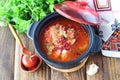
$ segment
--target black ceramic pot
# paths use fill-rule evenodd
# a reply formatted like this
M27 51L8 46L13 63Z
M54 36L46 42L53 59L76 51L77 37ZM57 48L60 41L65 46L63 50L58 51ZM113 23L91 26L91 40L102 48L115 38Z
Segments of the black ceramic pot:
M101 39L95 34L93 29L90 25L80 24L81 25L85 28L89 35L90 39L89 47L88 48L84 54L75 60L68 62L57 62L52 60L48 58L47 57L42 51L39 46L39 43L38 38L39 34L44 27L45 29L45 25L49 24L52 20L60 17L64 17L62 16L56 12L55 12L53 13L52 13L46 16L45 18L38 22L35 22L31 24L29 29L28 32L28 37L32 39L34 44L35 49L40 57L48 64L54 67L59 68L65 69L66 68L72 68L78 65L80 64L78 63L82 63L83 60L91 53L95 53L100 51L101 45Z

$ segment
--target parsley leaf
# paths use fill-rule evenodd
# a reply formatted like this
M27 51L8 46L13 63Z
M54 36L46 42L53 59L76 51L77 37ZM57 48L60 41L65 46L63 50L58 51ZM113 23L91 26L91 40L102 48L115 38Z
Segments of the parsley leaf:
M8 22L13 24L16 29L19 33L26 33L27 31L28 26L29 28L30 23L38 21L45 17L48 13L54 12L53 5L54 7L54 4L63 2L65 0L8 0L4 1L6 0L1 0L0 3L0 21L5 21L4 24L4 26L7 25Z

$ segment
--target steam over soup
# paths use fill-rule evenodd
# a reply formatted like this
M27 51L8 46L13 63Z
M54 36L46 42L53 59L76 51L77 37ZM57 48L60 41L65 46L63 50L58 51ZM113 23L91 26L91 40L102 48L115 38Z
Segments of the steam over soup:
M65 18L58 18L60 19L56 19L44 28L41 32L39 36L39 45L44 54L49 58L56 61L61 62L66 62L74 60L82 55L87 49L89 45L89 36L87 32L83 27L83 26L78 23L75 22L67 19Z

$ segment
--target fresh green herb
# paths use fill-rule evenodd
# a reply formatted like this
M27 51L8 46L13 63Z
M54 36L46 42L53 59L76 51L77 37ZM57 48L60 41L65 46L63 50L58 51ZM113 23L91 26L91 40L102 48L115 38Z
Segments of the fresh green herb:
M41 20L44 17L49 13L52 12L54 12L53 5L54 7L54 4L63 2L65 0L8 0L4 1L6 0L1 0L0 3L0 21L4 21L5 19L5 26L8 22L13 24L16 29L16 31L17 29L19 33L22 33L27 32L27 29L30 24L30 23Z

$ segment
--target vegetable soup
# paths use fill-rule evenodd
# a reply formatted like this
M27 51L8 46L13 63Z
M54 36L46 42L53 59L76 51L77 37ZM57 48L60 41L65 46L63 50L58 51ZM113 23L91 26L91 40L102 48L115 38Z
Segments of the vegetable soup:
M84 27L78 23L65 18L59 18L52 21L52 22L45 26L45 28L40 32L39 37L39 45L43 53L49 58L56 61L61 62L66 62L74 60L81 56L87 49L89 45L89 35Z

